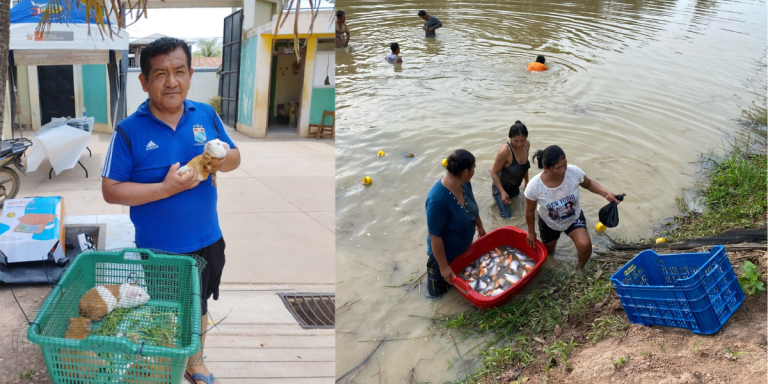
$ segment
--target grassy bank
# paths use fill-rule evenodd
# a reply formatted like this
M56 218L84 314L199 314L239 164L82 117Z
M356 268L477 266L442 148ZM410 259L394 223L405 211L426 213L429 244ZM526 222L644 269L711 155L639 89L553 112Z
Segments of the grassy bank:
M696 196L703 207L703 212L690 212L684 203L678 204L681 212L669 228L661 234L669 239L693 238L711 235L733 229L746 228L765 224L767 209L766 197L768 166L766 159L766 107L755 104L744 112L739 120L743 129L738 135L727 143L727 147L720 153L711 151L700 159L706 182L696 186Z
M488 377L492 377L510 366L525 366L536 361L533 343L557 332L567 324L573 324L581 321L595 304L602 301L613 291L608 272L616 270L618 265L590 263L584 276L579 276L560 270L543 271L537 278L542 284L527 295L519 296L503 306L483 311L473 309L438 320L447 328L459 331L465 339L470 338L486 340L478 346L480 355L483 361L482 367L466 377L461 383L479 383ZM566 343L552 345L550 350L551 356L564 355L573 348Z

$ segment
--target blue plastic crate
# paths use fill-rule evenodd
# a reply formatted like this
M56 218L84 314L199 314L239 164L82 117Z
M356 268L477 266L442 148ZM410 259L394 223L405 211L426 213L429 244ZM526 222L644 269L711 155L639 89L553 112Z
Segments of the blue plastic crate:
M659 255L654 250L647 250L640 253L620 269L610 279L629 319L633 323L649 326L660 325L688 329L697 334L711 334L719 331L744 300L745 296L723 246L717 245L709 252Z

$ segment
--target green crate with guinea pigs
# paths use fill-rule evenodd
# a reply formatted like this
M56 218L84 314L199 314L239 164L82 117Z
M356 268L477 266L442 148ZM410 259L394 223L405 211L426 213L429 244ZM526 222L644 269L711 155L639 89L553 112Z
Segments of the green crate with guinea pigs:
M90 251L78 255L46 299L27 333L28 340L40 346L53 383L81 383L178 384L182 380L189 358L197 353L200 347L201 312L200 299L200 274L206 262L196 256L159 254L146 249L125 249L120 251Z

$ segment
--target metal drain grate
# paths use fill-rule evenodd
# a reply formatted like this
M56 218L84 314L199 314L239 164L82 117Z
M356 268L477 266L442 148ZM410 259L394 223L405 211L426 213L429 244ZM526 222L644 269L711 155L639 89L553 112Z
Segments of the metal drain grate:
M287 308L304 329L335 328L335 295L331 294L309 293L278 293Z

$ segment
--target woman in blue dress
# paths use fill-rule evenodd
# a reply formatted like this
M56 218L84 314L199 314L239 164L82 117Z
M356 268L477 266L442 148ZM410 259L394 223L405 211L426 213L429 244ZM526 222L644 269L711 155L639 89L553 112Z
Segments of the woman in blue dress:
M447 172L434 185L427 196L426 209L428 231L427 242L427 252L429 257L427 265L428 289L429 296L440 297L448 290L450 278L454 275L449 265L456 258L467 250L473 241L476 229L479 237L486 235L479 213L478 206L474 197L470 181L474 174L475 168L475 158L469 151L458 149L447 158Z

